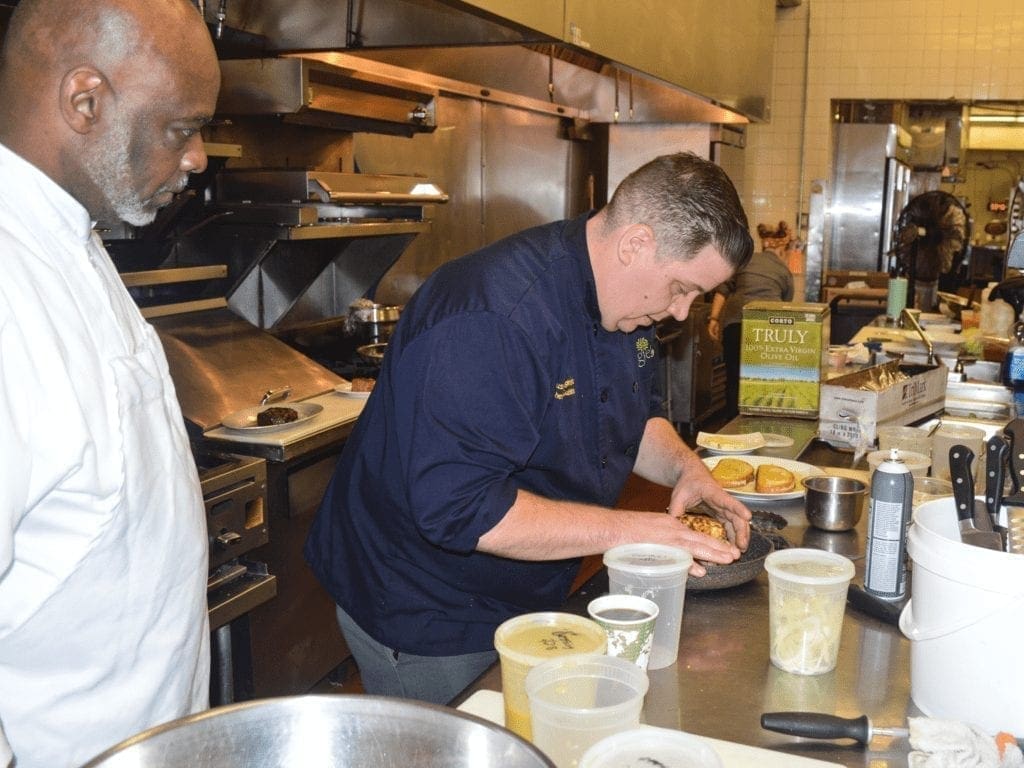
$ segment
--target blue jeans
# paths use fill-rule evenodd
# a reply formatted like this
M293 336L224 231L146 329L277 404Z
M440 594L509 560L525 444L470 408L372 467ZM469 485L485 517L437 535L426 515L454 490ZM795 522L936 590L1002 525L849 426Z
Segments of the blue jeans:
M363 687L367 694L414 699L440 704L447 704L493 664L497 661L497 652L493 650L452 656L422 656L396 651L370 637L350 616L337 606L336 611L339 624L358 666Z

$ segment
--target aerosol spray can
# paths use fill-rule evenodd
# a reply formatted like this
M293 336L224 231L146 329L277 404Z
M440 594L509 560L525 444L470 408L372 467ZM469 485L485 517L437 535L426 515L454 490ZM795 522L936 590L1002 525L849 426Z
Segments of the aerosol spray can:
M893 449L889 458L883 461L873 473L871 481L866 549L865 591L882 599L897 600L905 597L907 584L907 534L912 512L913 476L900 457L897 449Z

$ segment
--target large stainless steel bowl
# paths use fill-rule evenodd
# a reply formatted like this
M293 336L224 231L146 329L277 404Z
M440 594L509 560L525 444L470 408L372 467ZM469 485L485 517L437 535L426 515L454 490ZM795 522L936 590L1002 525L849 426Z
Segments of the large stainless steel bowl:
M89 761L84 768L418 768L554 768L553 764L531 744L504 728L449 708L399 699L359 695L322 695L259 700L225 706L158 726L127 740Z

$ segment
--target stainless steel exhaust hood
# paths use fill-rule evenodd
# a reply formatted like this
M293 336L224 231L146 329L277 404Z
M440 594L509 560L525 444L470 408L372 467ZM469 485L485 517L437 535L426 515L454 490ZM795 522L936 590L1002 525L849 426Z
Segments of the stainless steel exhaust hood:
M333 66L310 58L292 57L263 59L231 59L221 61L222 85L216 111L218 115L278 115L289 122L348 131L358 131L410 136L416 133L433 131L436 127L435 102L437 92L433 89L361 70Z
M217 217L204 238L205 247L232 265L233 288L228 293L228 306L259 329L284 330L345 315L353 300L367 295L418 234L429 230L435 204L444 204L449 196L427 177L359 174L312 170L242 169L221 171L217 176L215 200L209 208Z

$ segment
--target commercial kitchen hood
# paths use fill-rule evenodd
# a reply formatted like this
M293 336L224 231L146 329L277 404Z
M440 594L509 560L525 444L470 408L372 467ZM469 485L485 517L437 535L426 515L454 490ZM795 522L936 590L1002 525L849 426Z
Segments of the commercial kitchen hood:
M222 83L216 111L220 116L279 115L287 122L350 131L371 132L410 136L416 133L433 131L436 127L435 102L437 91L363 68L351 68L329 65L311 58L292 57L257 59L232 59L220 61Z
M448 196L438 185L425 177L344 173L313 170L241 169L221 171L216 177L215 199L209 207L217 221L207 228L203 246L231 265L232 287L227 296L228 307L256 327L265 330L285 330L345 315L354 300L371 294L379 280L419 233L430 231L434 205L446 203Z
M509 0L342 0L336 3L307 0L234 0L227 7L227 26L257 37L265 43L245 55L314 58L343 53L353 63L346 78L335 82L337 95L357 95L361 85L378 82L377 73L362 70L384 62L417 73L475 85L477 98L495 90L573 107L592 122L745 122L768 119L771 57L767 54L763 25L773 18L763 13L726 17L709 32L704 25L689 23L693 13L710 13L715 20L722 14L713 0L701 0L672 16L673 44L664 46L659 13L639 8L635 39L625 45L617 31L600 29L601 11L581 0L575 6L590 33L601 33L602 43L593 46L578 24L570 23L568 6L536 0L526 3ZM412 87L428 109L422 125L408 125L404 115L418 110L421 101L401 99L397 118L359 129L366 113L346 116L294 98L269 98L262 107L287 119L333 125L351 130L430 131L429 92ZM235 98L252 101L249 86L233 87L236 66L226 61L221 111L235 110ZM734 40L760 41L739 58L730 53ZM522 60L523 50L544 59L540 70ZM480 68L481 49L490 49L496 58ZM750 68L752 59L764 65ZM256 96L268 95L257 87ZM289 76L292 84L303 79Z

